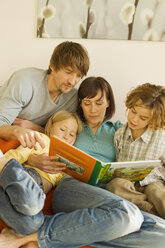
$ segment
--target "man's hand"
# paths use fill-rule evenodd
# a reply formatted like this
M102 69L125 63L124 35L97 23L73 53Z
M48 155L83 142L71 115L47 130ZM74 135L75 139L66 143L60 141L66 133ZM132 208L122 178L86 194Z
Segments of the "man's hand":
M44 128L28 120L23 119L19 118L16 118L13 123L13 125L14 125L26 128L27 129L33 130L44 133L45 129L44 131Z
M13 129L15 136L15 138L20 141L21 145L24 147L32 148L33 146L37 151L38 147L38 143L43 149L45 146L44 142L43 140L39 133L36 131L31 130L23 128L24 127L14 126L13 125L14 131Z
M27 147L30 148L34 147L34 149L38 150L38 146L37 142L43 149L45 146L44 142L42 139L39 133L37 132L43 132L44 134L44 128L28 120L20 119L21 118L16 118L13 123L13 129L15 126L15 133L16 139L18 139L23 147Z
M24 148L25 147L31 148L34 147L37 151L38 147L38 143L43 149L45 146L44 142L43 140L39 133L39 132L33 130L27 129L23 127L12 125L4 125L0 126L0 138L7 140L18 140Z
M38 168L43 171L50 174L54 174L61 173L65 168L66 170L66 164L63 163L58 161L59 158L56 156L48 156L48 154L46 153L44 153L40 155L32 154L30 155L28 159L28 164L29 164L37 168Z

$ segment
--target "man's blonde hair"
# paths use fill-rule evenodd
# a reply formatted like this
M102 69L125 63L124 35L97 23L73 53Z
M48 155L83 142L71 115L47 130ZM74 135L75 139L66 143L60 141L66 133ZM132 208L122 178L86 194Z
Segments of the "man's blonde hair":
M165 87L162 86L149 83L145 83L145 84L140 85L135 88L128 93L127 96L125 103L125 104L128 110L135 106L140 106L151 109L151 113L152 115L151 119L149 123L149 127L153 130L160 129L164 127L165 125Z
M76 113L70 112L65 110L61 110L59 111L58 111L51 116L46 125L45 130L46 135L50 136L50 130L52 127L54 123L69 119L72 118L70 119L74 119L76 120L78 125L78 129L77 133L80 133L82 130L82 123L80 119Z

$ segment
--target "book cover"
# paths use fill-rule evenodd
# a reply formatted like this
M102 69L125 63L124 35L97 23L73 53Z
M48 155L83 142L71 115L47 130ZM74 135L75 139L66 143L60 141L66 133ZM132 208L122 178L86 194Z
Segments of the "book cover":
M66 169L64 172L73 177L79 180L89 184L96 185L99 183L106 183L112 179L112 178L117 177L124 178L133 181L139 181L145 178L153 169L161 164L161 160L157 160L135 161L117 162L103 163L102 161L98 160L77 148L67 143L59 138L55 136L50 136L50 141L49 156L58 156L60 161L66 163Z
M50 139L49 155L52 156L58 156L60 161L66 163L67 168L64 172L70 175L79 180L90 184L95 185L99 182L105 173L109 166L108 164L106 165L100 161L91 156L77 148L67 143L59 138L55 136L51 136Z

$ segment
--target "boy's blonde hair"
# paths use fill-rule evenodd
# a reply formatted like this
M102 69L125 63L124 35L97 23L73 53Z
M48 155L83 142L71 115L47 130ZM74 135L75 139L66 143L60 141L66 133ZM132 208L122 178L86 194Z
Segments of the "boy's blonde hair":
M76 113L70 112L65 110L62 110L58 111L51 116L47 123L45 127L45 131L46 135L50 136L50 130L52 127L54 123L69 119L71 118L76 120L78 125L78 129L77 133L80 133L82 130L82 123L80 119Z
M140 85L135 88L128 93L127 96L125 103L125 104L128 110L129 109L135 106L140 106L151 109L152 116L148 126L154 130L163 128L165 125L165 87L162 86L149 83L145 83L145 84ZM136 103L139 101L140 99L140 103Z

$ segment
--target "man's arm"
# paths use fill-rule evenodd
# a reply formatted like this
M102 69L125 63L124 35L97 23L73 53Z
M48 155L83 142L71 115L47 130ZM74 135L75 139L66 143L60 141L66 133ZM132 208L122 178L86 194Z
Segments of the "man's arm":
M34 147L34 149L37 149L37 142L43 149L45 146L44 142L42 138L38 132L33 130L27 129L23 127L18 126L2 125L0 128L0 136L2 139L9 140L14 139L19 140L19 141L23 147L27 147L30 148Z
M36 131L43 133L45 133L45 129L43 127L32 122L31 121L18 118L16 118L13 123L13 125L20 126L20 127L24 127L24 128Z

